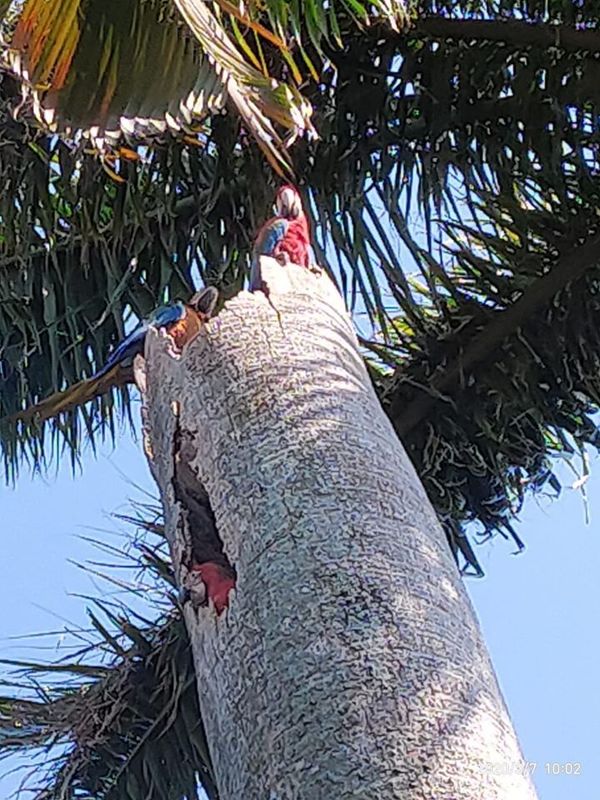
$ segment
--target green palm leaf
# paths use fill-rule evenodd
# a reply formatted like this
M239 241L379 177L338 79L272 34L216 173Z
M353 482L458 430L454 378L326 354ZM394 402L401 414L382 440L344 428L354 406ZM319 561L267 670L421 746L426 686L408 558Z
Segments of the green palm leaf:
M498 15L496 38L460 39L437 26L432 36L422 16L406 34L363 22L334 5L345 50L330 49L325 32L319 42L338 72L327 70L306 91L321 139L295 148L295 168L313 215L317 255L338 279L350 306L361 314L362 332L394 376L374 371L382 397L415 460L438 512L459 532L466 521L479 519L487 531L501 528L522 500L524 487L541 487L553 479L548 459L596 439L590 416L597 403L596 274L593 263L551 301L534 309L525 340L520 326L486 355L499 366L490 376L483 361L473 362L470 374L447 385L415 426L393 410L421 404L418 386L438 385L438 373L460 374L459 356L497 312L506 311L567 253L582 260L597 220L597 83L587 50L550 51L541 36L524 44L502 20L506 5L481 2L472 13ZM190 296L196 274L231 294L243 285L252 235L268 213L274 187L261 160L232 115L213 117L203 149L180 139L134 150L135 158L120 157L103 170L94 156L46 136L11 116L15 89L5 78L0 164L5 190L0 196L1 240L0 325L3 390L0 396L0 416L26 415L26 409L90 376L123 332L123 318L142 315L167 298ZM127 414L128 394L121 389L37 426L25 421L2 431L3 450L8 477L26 458L36 467L66 449L75 459L82 440L113 433L115 420ZM593 27L594 9L557 3L556 20ZM545 25L542 5L523 3L521 25ZM576 394L538 391L531 375L546 386L553 373ZM473 405L482 411L468 426L455 409ZM435 442L439 452L460 454L460 465L433 457ZM302 22L302 40L319 63ZM569 350L568 370L558 354ZM456 21L469 4L457 4Z
M161 135L168 129L197 138L207 117L223 108L228 101L233 105L273 166L280 170L289 166L283 143L273 125L273 120L296 135L310 128L310 109L293 86L284 91L245 60L207 4L203 2L182 2L180 8L199 44L195 44L174 10L159 0L97 3L87 0L54 1L28 0L11 43L10 63L30 93L40 122L67 133L82 128L102 150L106 140L116 142L122 130L131 135Z
M300 46L306 63L316 78L318 74L304 47L305 37L323 58L322 41L329 41L334 30L339 43L336 5L349 12L360 26L382 18L395 28L405 21L404 6L399 0L379 0L368 8L359 2L332 4L327 12L315 1L293 9L291 15L284 4L274 2L259 10L253 3L244 14L226 0L220 3L232 25L233 39L222 22L205 0L109 0L101 4L94 0L27 0L14 33L8 59L32 100L37 117L49 127L68 132L83 128L101 150L121 132L140 135L162 134L167 128L197 136L201 122L230 102L276 172L290 171L290 163L278 128L288 133L291 140L307 132L314 135L310 105L294 85L301 78L286 42L292 34ZM235 19L283 55L295 79L291 82L277 81L268 73L262 46L257 38L258 55L254 54ZM260 17L272 23L273 32L260 23Z

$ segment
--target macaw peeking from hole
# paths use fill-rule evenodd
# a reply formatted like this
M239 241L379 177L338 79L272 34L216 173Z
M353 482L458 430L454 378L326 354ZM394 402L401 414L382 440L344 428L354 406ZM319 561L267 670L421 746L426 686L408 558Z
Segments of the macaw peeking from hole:
M141 322L126 338L121 341L109 356L105 364L92 378L97 379L109 372L115 365L132 360L138 353L143 355L146 335L150 327L164 330L170 338L175 351L181 351L184 345L193 339L207 320L212 316L218 297L218 290L213 287L206 287L194 295L188 303L177 301L161 306L152 312L149 317Z
M249 291L266 290L260 272L260 256L271 256L283 264L294 263L311 269L310 252L310 233L308 220L304 211L300 194L294 186L287 184L278 189L275 200L276 215L265 222L258 232L253 249Z

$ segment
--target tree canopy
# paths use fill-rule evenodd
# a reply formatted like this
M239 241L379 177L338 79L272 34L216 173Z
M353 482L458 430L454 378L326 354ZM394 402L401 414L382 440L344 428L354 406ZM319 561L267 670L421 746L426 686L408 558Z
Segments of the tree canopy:
M246 3L244 13L230 3L71 0L53 19L54 4L28 0L22 12L5 2L7 40L1 86L0 307L1 443L7 480L14 480L24 463L39 469L66 453L76 460L83 443L114 434L119 420L128 419L130 391L126 374L111 391L44 419L24 411L94 373L131 319L143 316L165 298L189 297L198 281L214 284L228 297L243 287L252 237L266 215L280 175L294 175L312 215L317 258L337 280L350 308L367 316L361 339L377 391L439 514L462 569L480 573L473 540L500 532L522 546L512 525L527 492L561 488L553 471L555 459L600 444L595 418L600 396L598 175L600 35L600 4L591 0L423 2Z

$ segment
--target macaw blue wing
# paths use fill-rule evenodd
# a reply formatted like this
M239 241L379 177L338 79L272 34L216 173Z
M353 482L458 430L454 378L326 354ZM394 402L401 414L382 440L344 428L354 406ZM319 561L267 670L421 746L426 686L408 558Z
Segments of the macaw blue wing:
M147 320L147 324L157 328L166 327L179 321L185 317L186 311L184 304L178 301L171 304L162 306L153 311Z
M289 221L281 217L275 217L268 221L260 230L254 246L254 255L273 255L277 244L284 238L289 226Z
M100 378L113 368L116 364L133 359L135 355L143 353L146 334L150 326L157 328L167 327L174 324L182 319L186 313L184 304L178 301L168 305L161 306L153 311L149 317L145 320L122 341L109 356L105 364L93 377L95 379Z
M254 245L250 279L250 291L254 291L262 287L262 281L259 272L259 257L262 255L273 256L277 246L284 238L289 226L289 221L282 217L274 217L263 225L258 234Z
M118 363L134 358L136 354L143 353L145 337L149 327L148 322L144 321L123 340L119 343L113 352L109 356L105 364L93 377L95 379L100 378L112 369Z

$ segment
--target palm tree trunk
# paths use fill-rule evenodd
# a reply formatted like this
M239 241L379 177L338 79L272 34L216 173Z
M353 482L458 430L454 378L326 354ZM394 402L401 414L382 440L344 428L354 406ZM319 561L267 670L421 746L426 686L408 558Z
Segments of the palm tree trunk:
M149 337L146 400L147 451L162 497L175 563L184 563L189 546L188 516L173 489L182 433L193 443L185 457L209 495L225 551L237 571L237 586L227 611L218 616L213 608L185 606L196 668L201 707L222 800L354 799L525 800L535 796L470 603L431 504L371 387L344 304L328 278L294 266L284 268L267 259L262 270L271 289L269 301L262 293L238 295L176 361L168 353L164 338Z

